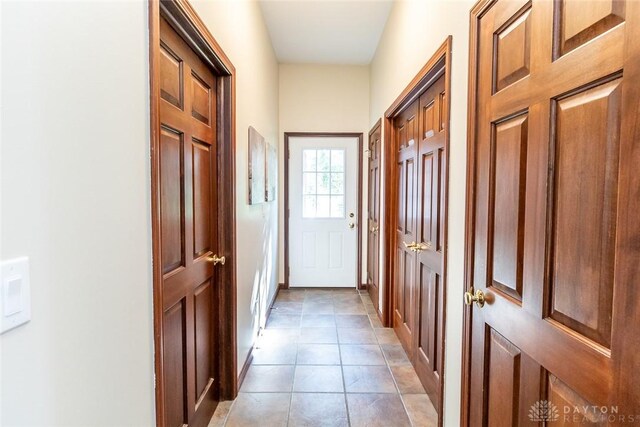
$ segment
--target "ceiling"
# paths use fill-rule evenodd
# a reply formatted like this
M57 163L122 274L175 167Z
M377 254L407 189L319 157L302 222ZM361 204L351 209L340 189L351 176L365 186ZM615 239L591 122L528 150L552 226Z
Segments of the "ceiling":
M393 0L261 0L260 4L277 58L282 63L360 64L369 64L373 57L392 6Z

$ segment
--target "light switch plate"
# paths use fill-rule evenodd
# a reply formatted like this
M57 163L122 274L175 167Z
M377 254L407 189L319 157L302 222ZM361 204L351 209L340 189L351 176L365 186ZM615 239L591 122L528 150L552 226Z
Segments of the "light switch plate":
M1 323L0 334L28 322L31 318L30 284L29 275L29 262L27 257L21 257L0 263L0 321Z

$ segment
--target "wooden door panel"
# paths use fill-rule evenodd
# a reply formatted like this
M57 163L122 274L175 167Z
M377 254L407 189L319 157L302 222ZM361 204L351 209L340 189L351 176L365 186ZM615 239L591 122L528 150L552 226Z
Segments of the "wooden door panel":
M193 69L191 75L191 98L192 106L191 113L192 117L200 121L206 125L209 125L211 121L212 106L213 102L212 97L212 88L206 83L204 79L197 74Z
M184 100L183 93L183 61L165 44L161 42L160 51L160 66L161 70L160 93L161 99L171 104L180 109L183 109L183 104Z
M195 390L196 400L199 400L211 385L213 381L212 373L213 373L213 332L214 334L213 320L215 316L212 315L214 311L213 304L213 291L211 281L207 280L194 291L194 316L195 340L194 344L195 352Z
M615 240L617 207L621 77L574 95L556 101L555 175L554 190L556 208L553 216L552 279L550 288L551 296L551 317L560 323L608 348L611 341L612 300L614 289Z
M187 423L186 392L185 388L187 372L185 356L186 352L185 344L186 340L185 332L186 328L185 320L186 316L185 301L181 299L177 304L165 311L163 320L164 338L163 354L164 366L164 405L166 426L180 427Z
M563 55L597 37L623 22L625 18L625 1L617 0L603 0L599 1L589 0L563 0L556 2L555 11L559 24L556 28L557 32L556 41L556 57Z
M531 27L531 23L530 14L532 4L528 3L504 23L494 36L493 47L497 63L494 69L494 92L499 91L509 86L513 83L529 75L530 71Z
M183 189L184 163L183 159L184 147L182 134L166 127L162 127L160 141L160 160L161 164L160 181L163 196L161 200L161 217L162 231L161 236L163 244L162 258L163 274L168 274L185 265L184 206L184 193Z
M209 144L196 140L192 140L192 155L194 183L193 188L193 206L194 242L193 253L196 258L204 254L212 251L212 244L211 240L212 230L212 224L214 208L213 190L211 184L213 177L213 170L215 166L215 160L212 148Z
M525 193L528 131L528 116L524 114L507 120L494 125L492 153L493 218L500 217L493 222L492 238L492 278L491 285L520 301L522 300L523 286L522 268L524 236L523 228L525 213Z
M434 178L434 169L437 171L434 166L434 153L431 152L421 155L421 163L422 173L420 174L421 180L421 189L419 197L420 210L419 221L421 222L420 233L420 241L425 243L431 246L435 246L435 237L433 224L437 222L437 210L435 205L434 207L432 189L433 191L432 181ZM439 189L436 185L436 191Z
M543 371L538 363L502 335L493 329L489 329L487 335L487 356L485 368L487 374L485 387L488 416L486 425L499 427L524 426L537 426L541 424L530 419L530 402L535 402L540 399L540 391L543 384Z

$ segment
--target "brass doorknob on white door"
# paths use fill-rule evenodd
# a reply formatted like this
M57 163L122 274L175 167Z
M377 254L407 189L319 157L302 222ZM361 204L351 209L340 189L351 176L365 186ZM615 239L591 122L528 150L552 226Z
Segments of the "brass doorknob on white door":
M213 262L214 266L218 264L224 265L226 261L226 257L224 256L219 257L217 254L215 254L207 258L209 261Z

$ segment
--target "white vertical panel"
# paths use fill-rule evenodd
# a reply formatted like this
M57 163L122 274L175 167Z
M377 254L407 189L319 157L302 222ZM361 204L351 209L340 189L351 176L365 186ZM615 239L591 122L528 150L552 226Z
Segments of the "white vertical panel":
M329 232L329 268L338 268L338 269L343 267L343 243L343 232L337 231L339 232Z
M310 231L312 232L302 232L302 246L303 268L316 268L316 232Z

